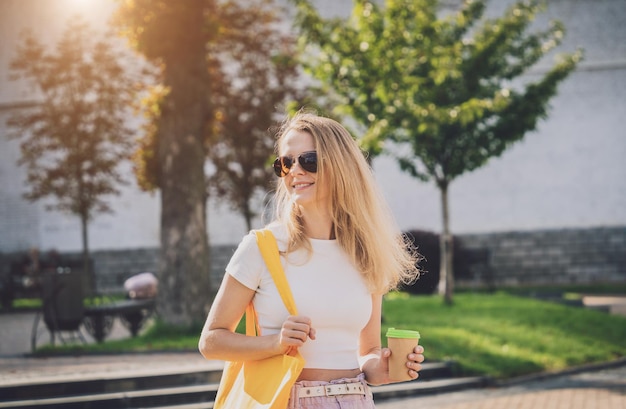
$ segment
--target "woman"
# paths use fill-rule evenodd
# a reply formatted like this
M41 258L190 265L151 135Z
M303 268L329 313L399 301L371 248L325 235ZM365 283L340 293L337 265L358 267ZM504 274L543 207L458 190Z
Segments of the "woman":
M307 363L291 392L290 408L375 408L367 384L378 385L392 382L388 374L389 349L381 347L381 317L382 295L400 283L413 280L417 274L415 255L409 252L377 188L370 168L357 144L345 128L333 120L307 113L299 113L281 127L276 145L278 156L274 164L275 173L280 177L276 193L276 220L267 226L276 237L284 269L300 315L289 316L267 271L253 234L245 236L226 268L226 274L210 311L199 342L199 349L205 358L231 361L256 360L284 353L290 348L297 347ZM365 393L359 395L349 394L330 397L308 397L301 391L327 384L363 384ZM250 300L254 302L263 336L248 337L235 333L235 329ZM423 360L423 348L419 345L407 358L407 372L416 379Z

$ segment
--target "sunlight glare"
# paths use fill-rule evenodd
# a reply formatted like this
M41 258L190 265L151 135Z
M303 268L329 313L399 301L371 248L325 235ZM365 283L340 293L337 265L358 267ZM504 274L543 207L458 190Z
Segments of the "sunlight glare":
M88 5L92 4L93 6L93 0L64 0L64 1L67 5L67 7L71 9L78 10L85 9Z
M56 2L63 11L69 15L77 14L82 16L91 21L93 19L98 20L105 16L109 16L116 3L109 0L56 0Z

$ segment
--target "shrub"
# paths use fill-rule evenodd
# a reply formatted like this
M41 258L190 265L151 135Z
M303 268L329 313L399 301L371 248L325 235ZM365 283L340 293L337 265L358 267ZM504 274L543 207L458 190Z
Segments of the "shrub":
M421 273L420 277L414 284L402 286L401 290L414 294L433 294L436 290L438 285L440 273L440 253L439 234L432 232L417 230L405 232L405 234L417 251L423 257L418 263Z
M405 291L414 294L432 294L436 292L440 275L440 234L431 232L418 230L404 232L423 259L417 263L422 273L420 277L414 284L401 287L401 291ZM453 237L453 247L454 255L453 260L454 278L466 281L474 281L493 290L493 276L489 260L489 250L481 247L473 247L466 243L458 237Z

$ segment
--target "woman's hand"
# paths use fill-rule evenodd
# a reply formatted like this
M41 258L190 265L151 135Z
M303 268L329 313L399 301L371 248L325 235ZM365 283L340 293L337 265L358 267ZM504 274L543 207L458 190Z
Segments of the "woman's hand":
M406 365L408 369L409 376L414 379L418 378L419 372L422 368L421 364L424 360L423 351L424 353L424 349L421 345L417 345L414 349L413 353L409 354L408 353Z
M315 329L311 326L311 322L310 318L303 316L289 316L283 324L280 333L279 340L280 346L284 353L286 353L291 349L301 347L308 339L315 340Z
M389 378L389 358L392 351L388 348L384 348L380 350L380 354L372 354L362 357L363 361L362 369L365 373L367 382L372 385L382 385L400 381ZM408 375L413 379L417 379L422 368L421 364L424 360L423 353L424 349L420 344L414 348L413 352L407 355L406 367Z
M372 313L368 323L361 332L359 343L359 364L361 371L365 373L366 381L371 385L380 385L399 381L390 379L389 374L389 358L392 352L387 348L381 348L381 327L382 303L382 295L372 294ZM414 348L412 353L407 354L406 359L406 366L408 375L413 379L417 379L419 371L422 369L421 363L425 360L423 354L424 348L419 345Z

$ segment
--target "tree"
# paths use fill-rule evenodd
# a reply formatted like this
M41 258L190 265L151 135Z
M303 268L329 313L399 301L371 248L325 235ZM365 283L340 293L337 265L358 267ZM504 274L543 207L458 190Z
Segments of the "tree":
M166 1L162 0L137 0L120 2L114 21L135 48L160 68L161 82L159 97L153 101L152 112L155 122L146 125L154 133L153 145L143 140L144 146L150 146L155 157L156 173L154 180L160 190L161 206L161 261L159 269L160 290L157 305L159 316L165 323L181 326L201 322L205 317L214 293L210 283L206 207L206 181L204 171L206 153L205 136L210 110L210 87L206 59L206 46L215 36L214 26L206 25L207 18L214 17L215 5L211 0Z
M54 51L50 51L28 31L17 47L16 57L11 62L12 79L24 79L37 89L39 102L32 107L17 111L9 118L8 124L12 131L10 137L21 140L21 156L18 163L26 167L28 191L24 196L33 202L50 196L56 200L46 208L70 213L80 218L83 249L83 272L89 273L88 223L97 213L112 212L104 197L119 194L117 185L124 182L118 170L121 162L127 159L131 144L131 131L125 125L128 114L127 108L137 89L134 80L124 65L125 56L116 50L116 45L99 38L78 18L69 22Z
M194 0L182 2L168 2L160 0L138 0L121 4L114 20L132 44L160 68L160 81L143 102L146 119L134 159L139 184L146 190L160 189L162 205L161 225L163 262L161 269L160 314L163 321L175 324L190 324L204 317L214 295L209 279L208 240L206 233L206 213L207 185L243 213L249 226L253 212L250 207L250 199L258 188L266 189L269 179L266 169L271 150L270 140L265 132L275 117L276 105L290 96L293 88L291 82L296 70L291 57L292 50L286 37L281 36L274 25L278 23L275 15L268 8L272 0L247 1L244 6L237 1ZM215 172L209 180L204 173L207 157L213 162Z
M272 1L246 4L245 10L233 3L219 12L225 16L219 20L236 22L236 26L229 26L229 32L237 34L236 38L224 38L210 46L209 57L218 60L211 67L221 67L219 74L215 68L212 76L220 78L213 81L212 102L216 110L215 126L210 137L209 159L215 168L209 179L210 192L227 202L244 217L248 230L252 228L252 219L256 214L253 208L252 199L256 193L269 191L274 179L268 161L273 152L274 138L268 131L279 119L279 112L285 112L284 106L288 101L300 98L296 80L299 74L295 54L295 39L283 33L276 26L280 21L277 14L268 7Z
M452 242L449 225L448 194L450 183L459 176L483 166L491 157L496 157L535 128L539 120L547 117L548 102L556 93L558 84L573 71L581 57L581 52L565 55L536 82L522 76L547 53L560 43L564 32L562 24L556 21L543 31L530 32L530 25L541 7L538 1L528 0L513 4L502 17L484 19L485 1L467 1L455 12L438 19L439 2L426 0L387 0L382 8L367 0L355 0L352 16L346 21L339 19L322 20L307 0L294 0L298 6L298 21L302 29L302 43L315 45L318 58L307 63L311 73L338 97L338 110L352 117L367 130L362 140L363 146L373 154L386 152L395 156L402 170L421 180L433 180L441 192L442 217L440 290L447 304L453 301Z

